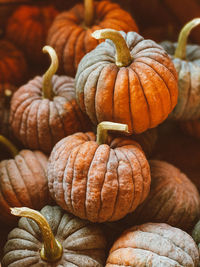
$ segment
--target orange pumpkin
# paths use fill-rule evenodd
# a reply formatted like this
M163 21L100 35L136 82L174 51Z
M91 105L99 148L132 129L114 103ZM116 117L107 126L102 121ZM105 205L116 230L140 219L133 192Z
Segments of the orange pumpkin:
M74 77L79 63L82 57L97 46L99 42L93 38L92 39L91 33L97 29L110 28L118 30L122 30L126 32L131 31L138 31L137 25L129 13L120 8L118 4L107 1L98 1L100 2L89 0L85 0L85 6L82 4L78 4L68 11L60 13L55 19L51 27L50 27L47 40L47 44L53 47L56 51L58 55L60 63L63 68L61 72L73 77Z

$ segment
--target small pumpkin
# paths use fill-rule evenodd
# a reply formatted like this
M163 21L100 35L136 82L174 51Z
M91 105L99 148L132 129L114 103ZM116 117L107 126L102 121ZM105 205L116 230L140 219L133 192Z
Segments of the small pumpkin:
M149 223L138 226L135 226L129 229L122 234L114 243L110 251L105 267L109 267L113 266L117 267L122 266L134 266L165 267L167 266L172 267L182 266L187 267L197 267L199 262L199 255L197 247L194 241L190 235L180 229L173 227L163 223Z
M139 224L149 222L155 222L166 223L184 230L187 231L191 230L200 217L200 197L197 189L195 185L190 181L186 175L173 165L163 161L155 160L151 160L149 161L151 172L151 187L150 192L148 196L144 202L132 213L128 214L125 218L122 223L131 226L135 224Z
M110 28L118 30L122 30L126 32L131 31L138 31L137 25L128 12L120 8L118 4L107 1L102 1L84 0L84 5L80 3L76 5L68 11L60 13L55 19L49 30L47 40L47 44L53 47L56 51L63 68L61 72L73 77L74 77L79 63L82 57L97 46L99 42L92 37L91 34L94 30L105 28Z
M106 243L104 235L99 226L80 219L63 211L59 206L45 206L40 212L25 208L12 208L11 211L15 216L28 217L19 219L18 227L14 229L9 233L7 242L4 248L4 256L2 262L2 266L10 267L14 265L23 267L28 266L46 266L51 267L62 266L99 267L103 267L105 262L105 249Z
M5 39L1 39L0 42L0 83L10 83L14 85L19 85L23 82L26 77L27 70L27 66L26 61L22 52L16 48L14 44Z
M20 207L25 205L31 208L41 209L46 204L50 203L46 173L47 162L48 158L42 152L38 151L33 151L25 149L18 152L16 148L4 137L0 135L0 142L6 145L12 154L13 155L13 159L4 160L0 162L0 221L4 222L8 225L16 222L16 218L10 214L10 207L16 206Z
M199 106L200 98L200 81L199 77L200 69L200 46L192 44L187 45L187 39L190 33L193 28L200 24L200 18L192 20L185 25L179 34L178 43L174 43L167 41L160 43L171 57L176 69L178 76L178 87L179 93L178 102L174 110L170 115L170 119L181 120L194 120L200 118L200 110Z
M115 30L106 29L97 31L92 34L95 39L109 39L99 45L82 59L79 65L75 79L77 100L82 110L87 113L93 123L97 124L102 121L111 121L128 124L130 133L141 133L145 131L149 128L153 128L166 119L177 103L178 90L177 85L177 74L172 62L164 49L153 41L149 40L144 40L142 36L134 32L123 33Z
M59 12L51 5L47 6L34 6L22 5L17 8L8 21L6 29L6 34L7 38L24 51L24 52L29 60L34 63L42 63L44 59L41 61L41 50L45 43L47 32L54 18Z
M58 67L58 60L55 52L50 46L45 46L43 51L49 53L52 61L51 65L43 77L37 76L26 84L20 87L14 94L11 101L10 120L11 127L14 134L24 145L26 147L32 149L39 149L46 153L50 153L54 145L61 139L66 136L81 130L87 130L91 126L89 119L83 114L78 105L75 98L74 79L70 77L54 75Z
M60 140L53 149L50 155L47 170L48 181L50 193L52 197L62 208L83 219L89 220L93 222L101 222L118 220L134 210L147 196L149 192L151 177L148 162L139 144L132 140L126 140L126 144L123 145L124 140L118 139L113 139L110 143L106 144L108 139L107 132L111 130L127 132L126 125L107 122L103 122L98 125L97 132L97 140L93 132L80 133L80 132Z

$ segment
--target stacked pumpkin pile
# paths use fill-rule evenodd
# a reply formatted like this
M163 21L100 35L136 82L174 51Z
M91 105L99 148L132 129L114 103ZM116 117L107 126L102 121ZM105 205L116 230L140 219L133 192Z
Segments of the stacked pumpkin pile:
M8 66L6 75L0 77L1 84L0 131L0 142L13 158L5 159L5 154L1 155L3 159L0 163L0 219L3 227L10 226L15 228L10 232L3 251L2 266L108 266L199 266L199 251L195 242L199 242L199 225L194 229L194 240L189 234L200 217L200 197L197 188L186 175L169 163L153 159L149 160L156 138L156 127L168 118L179 119L186 111L198 117L198 104L194 105L192 89L183 83L181 59L185 49L187 37L193 26L199 23L199 19L191 22L181 32L174 59L158 44L151 40L146 40L138 33L138 28L132 17L117 4L106 1L94 2L90 0L85 0L84 6L81 2L69 10L56 15L57 11L51 6L46 9L31 7L21 7L15 11L8 21L6 35L25 55L6 40L2 40L0 68L4 70ZM30 64L38 65L38 76L46 58L41 55L42 46L44 53L48 53L51 60L50 66L44 75L28 80L30 74L26 76ZM28 12L29 8L34 16L39 16L44 26L44 31L32 22ZM21 27L21 39L14 34ZM17 216L21 217L16 228ZM195 99L200 95L194 91ZM162 44L167 50L168 44Z

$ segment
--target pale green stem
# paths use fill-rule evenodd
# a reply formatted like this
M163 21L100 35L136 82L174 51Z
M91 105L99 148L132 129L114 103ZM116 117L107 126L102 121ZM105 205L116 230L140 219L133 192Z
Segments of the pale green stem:
M179 58L183 60L186 59L186 49L188 37L193 28L200 24L200 18L195 18L187 23L182 29L179 35L178 39L178 43L175 51L174 58Z
M108 137L108 131L117 131L126 133L130 133L128 131L128 125L124 124L117 123L105 121L99 123L97 127L97 136L96 141L98 145L105 144L107 143Z
M96 39L108 39L112 40L115 45L116 49L116 62L115 62L118 67L125 67L131 64L132 60L133 60L131 56L130 51L127 45L125 40L119 31L111 29L101 29L103 30L98 30L92 33L92 36Z
M35 221L39 227L41 232L43 243L42 250L41 248L40 254L41 258L46 261L50 262L54 262L61 258L63 251L62 246L59 241L56 240L48 223L45 217L39 212L29 208L25 207L18 208L14 207L16 208L10 208L11 210L11 214L16 215L14 216L26 217L31 219Z

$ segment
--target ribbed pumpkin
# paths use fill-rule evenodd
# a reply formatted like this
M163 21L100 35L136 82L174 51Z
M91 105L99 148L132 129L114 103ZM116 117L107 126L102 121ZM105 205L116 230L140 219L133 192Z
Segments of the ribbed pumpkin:
M129 13L120 8L118 4L107 1L102 1L84 0L84 5L80 3L76 5L68 11L60 13L55 19L52 25L49 30L47 41L47 44L55 48L62 66L63 68L61 71L70 76L74 77L79 63L82 57L87 53L93 49L98 45L99 41L92 38L91 33L97 29L110 28L118 30L122 30L126 32L131 31L137 31L138 29L134 21Z
M82 130L84 131L91 127L89 120L81 111L76 101L74 85L74 79L70 77L53 75L57 71L58 64L57 57L54 50L51 47L45 46L44 51L48 52L52 60L49 70L45 73L44 77L37 76L26 84L20 87L14 94L11 101L10 122L14 135L27 147L31 149L39 149L46 153L50 152L55 144L61 139L66 136Z
M97 39L110 39L113 41L107 40L99 45L82 59L79 65L75 79L77 100L82 110L87 113L94 124L104 121L111 121L128 124L130 133L141 133L149 128L153 128L166 119L168 115L173 109L177 102L178 91L177 84L177 75L173 64L169 57L162 47L150 40L144 40L143 37L135 32L130 32L127 34L113 30L106 29L93 32L93 36Z
M81 218L96 222L114 221L123 217L128 213L134 210L148 196L150 185L150 172L148 162L139 144L131 139L126 141L125 145L121 144L120 138L111 140L111 143L106 144L108 130L128 131L124 125L107 122L103 122L98 125L97 132L97 140L93 132L74 134L63 139L58 142L53 149L50 155L47 172L50 194L60 207L68 211Z
M43 63L44 59L41 61L41 50L45 43L47 32L54 18L59 12L52 6L33 6L23 5L18 8L15 11L9 19L7 25L6 30L6 34L7 38L24 51L29 60L30 60L34 63Z
M20 266L21 267L29 266L58 267L62 266L97 267L103 267L105 262L105 249L106 243L105 238L101 230L99 225L91 224L90 222L79 219L72 215L65 212L58 206L46 206L39 212L26 208L12 208L11 211L14 215L28 218L22 218L19 220L18 227L14 229L9 233L7 242L4 248L4 256L2 262L2 267Z
M124 232L115 242L112 247L109 254L105 267L118 267L123 266L146 267L144 266L153 267L176 267L180 266L189 267L197 267L199 262L199 255L197 247L194 241L190 235L183 231L177 228L168 225L163 223L148 223L142 225L133 227Z
M6 223L7 225L16 222L16 218L10 214L10 207L16 206L20 207L25 205L31 208L40 209L45 205L49 203L50 199L48 191L48 186L46 174L47 161L47 157L42 152L38 151L22 150L18 153L15 148L10 144L8 140L1 136L0 137L0 141L3 142L10 148L14 158L12 159L4 160L0 162L0 220Z
M187 176L174 166L166 162L157 160L151 160L149 161L151 172L151 189L149 194L145 201L132 213L128 214L122 223L131 226L135 224L139 224L149 222L157 222L166 223L171 225L182 229L187 231L192 229L200 217L200 197L198 191L196 187L187 177Z
M26 76L27 68L26 61L22 52L15 47L12 43L5 39L1 39L0 42L0 83L10 83L16 85L20 85L25 80Z
M161 44L172 58L174 64L178 75L178 83L179 93L178 102L175 108L171 114L170 118L178 120L194 120L200 118L200 104L199 106L200 98L200 81L199 77L200 69L200 46L191 44L192 45L187 45L187 40L188 36L193 28L200 24L200 18L191 21L186 24L181 31L179 35L178 43L174 43L167 41L161 43Z

